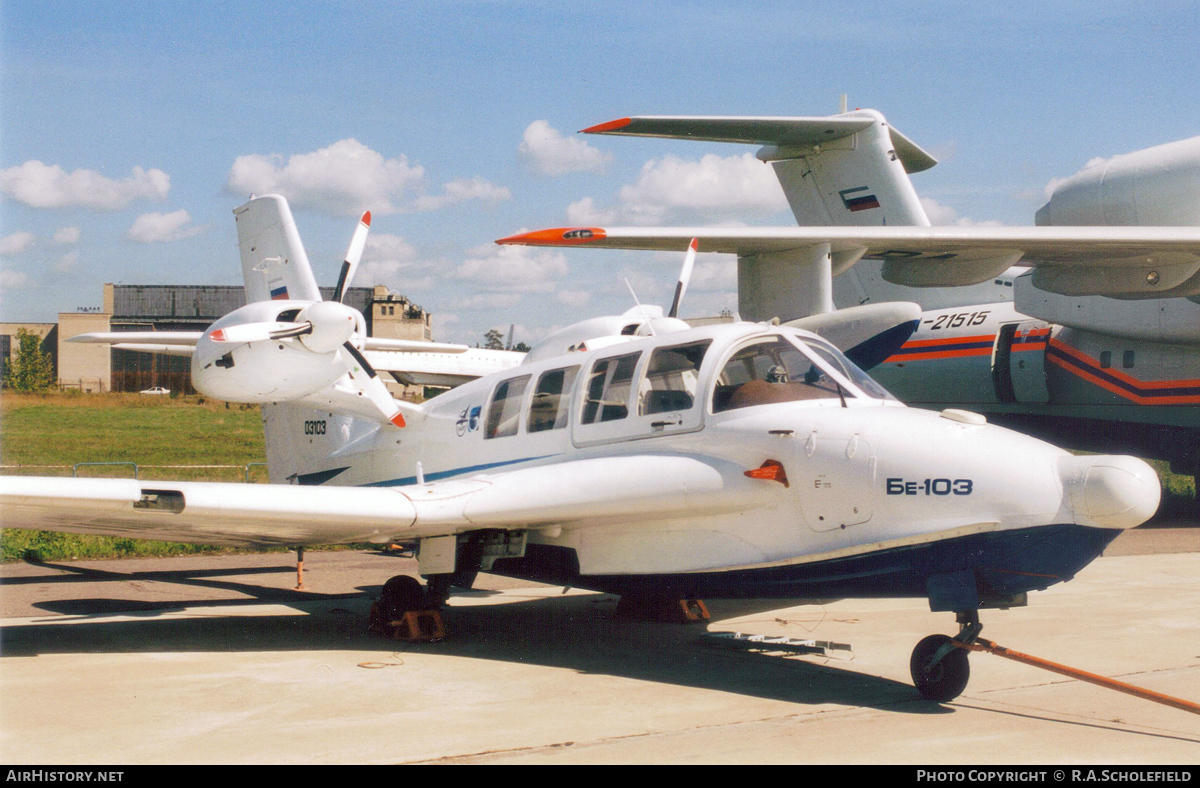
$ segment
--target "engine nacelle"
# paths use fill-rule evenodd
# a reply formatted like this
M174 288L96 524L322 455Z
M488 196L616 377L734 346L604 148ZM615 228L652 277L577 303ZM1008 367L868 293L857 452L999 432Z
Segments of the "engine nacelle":
M340 357L340 342L326 352L317 352L305 344L302 337L236 342L213 339L213 333L249 324L291 324L307 310L320 304L312 302L280 301L250 303L215 322L198 342L192 360L192 381L196 389L205 395L230 402L261 403L293 400L319 391L346 374L346 366Z
M1131 226L1200 226L1200 136L1188 139L1096 161L1057 185L1049 202L1036 212L1036 225Z

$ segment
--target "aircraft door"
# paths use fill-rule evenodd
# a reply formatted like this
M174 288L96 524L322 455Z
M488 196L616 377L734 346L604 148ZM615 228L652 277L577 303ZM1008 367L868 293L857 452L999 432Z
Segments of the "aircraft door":
M872 448L860 433L829 435L813 429L807 436L795 436L794 482L799 488L800 509L811 530L822 532L842 529L868 521L872 516L872 500L876 462Z
M1045 404L1049 402L1045 364L1046 349L1050 333L1050 326L1043 321L1028 320L1017 323L1008 323L1001 326L996 338L992 359L992 377L997 400L1002 403Z
M699 430L702 425L702 397L699 387L700 367L712 340L658 347L646 353L632 353L596 359L583 382L581 410L572 432L576 446L615 441L657 437Z

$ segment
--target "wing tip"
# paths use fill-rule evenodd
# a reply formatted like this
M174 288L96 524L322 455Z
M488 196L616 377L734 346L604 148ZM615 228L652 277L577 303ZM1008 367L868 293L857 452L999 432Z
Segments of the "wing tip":
M604 229L595 227L559 227L518 234L499 239L495 243L501 245L532 245L560 246L586 244L605 239L608 235Z
M625 117L583 129L578 133L603 133L616 131L629 126L632 122L632 118Z

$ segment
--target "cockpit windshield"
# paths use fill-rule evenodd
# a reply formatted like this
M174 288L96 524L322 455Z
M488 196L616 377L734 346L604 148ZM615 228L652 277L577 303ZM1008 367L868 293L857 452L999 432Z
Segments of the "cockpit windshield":
M871 397L896 401L895 397L829 342L813 337L795 337L796 341L801 343L866 394Z
M757 405L807 400L838 399L842 401L856 397L855 392L843 385L826 370L832 369L869 396L890 399L890 395L829 343L806 337L795 337L808 353L803 352L788 338L776 335L761 338L751 342L736 352L725 365L717 379L713 392L712 409L714 413Z

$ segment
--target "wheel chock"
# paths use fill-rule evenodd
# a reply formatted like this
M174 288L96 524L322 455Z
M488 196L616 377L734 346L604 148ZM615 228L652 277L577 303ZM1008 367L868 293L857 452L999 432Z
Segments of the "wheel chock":
M378 603L374 603L369 614L368 630L396 640L408 642L433 642L445 639L445 626L439 610L419 610L406 612L400 619L393 621L384 621L380 612Z
M685 600L622 596L618 601L616 612L618 617L636 620L680 624L689 624L702 622L710 620L710 615L703 601L693 599Z

